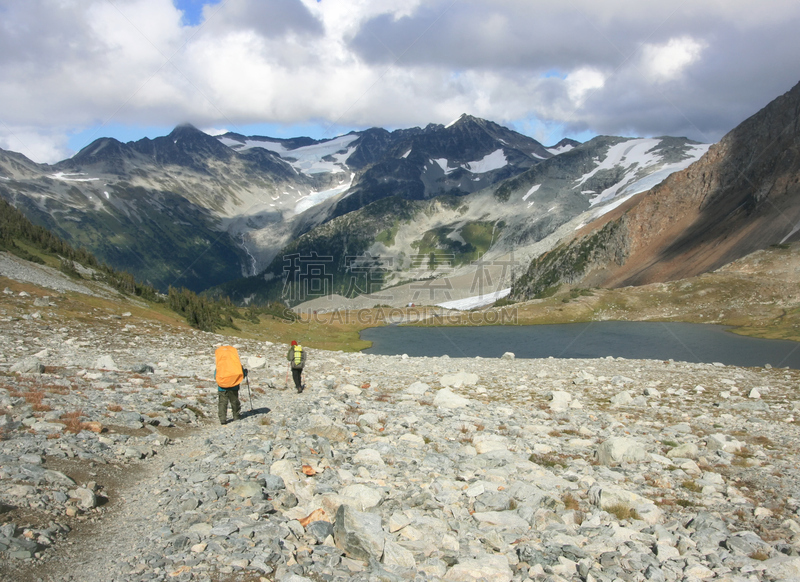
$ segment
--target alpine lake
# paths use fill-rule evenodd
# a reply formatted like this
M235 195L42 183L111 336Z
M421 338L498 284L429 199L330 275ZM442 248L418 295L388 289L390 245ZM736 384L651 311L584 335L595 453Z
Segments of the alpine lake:
M371 347L363 351L370 354L442 357L499 358L506 352L513 352L516 358L540 358L589 359L610 357L630 359L667 360L752 367L784 367L800 369L800 343L794 341L761 339L737 335L729 331L729 327L717 325L667 322L629 322L610 321L549 325L505 325L470 327L424 327L396 325L363 329L361 339L373 342Z

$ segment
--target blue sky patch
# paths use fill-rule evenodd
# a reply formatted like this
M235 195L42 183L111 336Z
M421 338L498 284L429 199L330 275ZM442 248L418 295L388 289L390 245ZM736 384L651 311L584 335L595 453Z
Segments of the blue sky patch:
M222 0L173 0L175 7L184 12L183 23L188 26L197 26L203 22L202 10L205 5L213 5L217 4Z

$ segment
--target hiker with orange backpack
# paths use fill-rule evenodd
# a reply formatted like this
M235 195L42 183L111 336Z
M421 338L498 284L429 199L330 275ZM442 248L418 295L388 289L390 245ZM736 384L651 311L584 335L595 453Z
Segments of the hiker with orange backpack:
M232 346L219 346L215 352L215 377L218 387L218 412L220 424L227 424L227 409L230 404L233 420L240 420L240 401L238 395L240 384L247 377L248 371L242 366L237 349Z
M302 374L306 359L307 351L297 341L293 340L292 341L287 354L287 359L289 360L295 387L298 393L302 392L304 388L302 381Z

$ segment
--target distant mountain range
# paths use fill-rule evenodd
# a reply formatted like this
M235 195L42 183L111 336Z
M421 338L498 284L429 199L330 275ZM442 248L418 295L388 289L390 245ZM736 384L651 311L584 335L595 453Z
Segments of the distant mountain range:
M489 121L465 115L451 124L391 131L375 128L326 140L306 138L283 139L233 134L210 136L189 125L176 127L168 136L125 143L109 138L98 139L71 158L53 165L36 164L18 153L0 150L0 195L25 213L33 222L45 226L75 246L83 246L115 268L125 270L163 291L170 285L228 295L238 301L283 299L295 304L323 291L347 295L416 280L430 280L475 269L475 261L496 261L514 252L513 271L522 276L529 262L555 246L558 240L578 225L619 212L625 202L700 159L710 146L675 137L641 139L601 136L583 144L567 139L551 147ZM517 297L530 293L518 286Z

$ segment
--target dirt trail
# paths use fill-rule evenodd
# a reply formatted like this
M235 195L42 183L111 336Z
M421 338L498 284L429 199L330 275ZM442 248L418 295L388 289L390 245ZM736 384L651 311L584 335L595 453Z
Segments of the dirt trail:
M68 536L46 552L45 563L10 570L8 564L0 565L0 581L5 582L22 582L105 581L118 580L109 577L121 555L127 556L140 540L150 535L157 525L154 519L158 512L158 496L153 495L155 484L161 474L178 460L199 451L206 437L222 427L210 424L199 430L181 431L183 435L161 450L160 454L139 464L122 466L98 465L91 467L85 462L47 462L48 468L61 470L78 481L85 481L90 477L103 484L104 492L108 499L106 512L99 516L75 522Z

